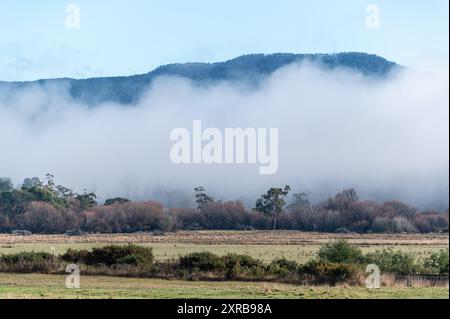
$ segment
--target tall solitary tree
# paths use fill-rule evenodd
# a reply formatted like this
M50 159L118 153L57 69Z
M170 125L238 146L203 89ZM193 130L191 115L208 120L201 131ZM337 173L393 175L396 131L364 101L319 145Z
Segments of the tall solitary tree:
M286 185L284 189L280 188L272 188L268 190L266 194L262 195L260 199L257 200L255 209L260 212L273 218L273 230L277 229L276 228L277 220L282 211L286 203L285 198L288 194L290 190L290 186Z
M195 195L194 195L196 200L195 201L197 205L197 209L200 210L202 210L207 203L213 202L213 199L209 196L206 193L206 191L204 187L200 186L195 188L194 189Z

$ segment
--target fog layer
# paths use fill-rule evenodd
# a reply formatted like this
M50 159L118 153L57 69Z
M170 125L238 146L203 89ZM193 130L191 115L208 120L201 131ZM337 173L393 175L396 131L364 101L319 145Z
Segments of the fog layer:
M189 198L195 186L202 185L217 198L253 200L270 186L292 185L294 192L310 191L317 200L349 186L356 188L364 198L377 200L396 199L407 201L422 208L446 208L448 204L449 124L449 109L448 70L438 74L407 69L384 80L374 79L346 70L324 70L312 65L302 64L283 68L265 80L258 89L241 88L227 82L202 88L180 78L160 78L149 88L137 106L107 104L96 107L81 105L70 99L66 87L38 87L25 91L0 94L0 177L11 177L16 184L26 177L54 174L58 182L79 191L85 188L98 193L100 197L125 196L138 200L156 198L174 207ZM204 164L176 165L171 162L169 154L174 142L169 139L172 129L182 127L192 130L192 120L201 120L204 128L279 128L279 169L275 175L258 175L258 165L242 164L210 165Z

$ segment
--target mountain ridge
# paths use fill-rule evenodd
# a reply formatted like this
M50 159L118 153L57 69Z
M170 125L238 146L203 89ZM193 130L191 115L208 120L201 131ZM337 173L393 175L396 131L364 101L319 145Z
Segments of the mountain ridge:
M7 90L21 90L32 87L57 83L68 85L70 96L76 101L93 105L110 102L125 104L134 104L149 85L157 78L163 76L174 76L188 79L199 85L206 85L224 81L236 82L256 85L263 79L277 70L292 63L299 63L307 61L317 64L327 69L344 68L355 70L366 76L370 76L378 78L385 78L392 70L402 67L377 55L358 52L348 52L332 54L300 54L286 53L264 54L253 54L243 55L223 62L207 63L194 62L169 64L160 66L149 72L145 73L126 76L98 77L81 79L65 78L44 79L33 81L16 81L10 82L0 81L0 96Z

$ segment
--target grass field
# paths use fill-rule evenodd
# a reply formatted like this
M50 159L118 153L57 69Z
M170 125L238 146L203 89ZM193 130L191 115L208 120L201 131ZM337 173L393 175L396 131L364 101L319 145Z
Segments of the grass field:
M117 235L91 235L72 237L60 235L37 235L24 237L7 235L0 235L0 254L9 254L24 251L41 251L62 254L66 252L68 248L81 249L89 249L110 244L121 244L134 243L153 248L155 257L160 260L166 260L194 252L209 251L219 255L230 253L246 254L267 262L282 257L302 263L312 258L322 244L338 238L342 238L359 247L365 252L386 248L393 248L413 253L417 258L425 257L431 253L448 247L448 235L442 234L394 234L390 235L382 234L370 234L366 235L350 234L334 234L312 233L282 231L274 232L254 231L250 232L228 231L213 231L185 232L171 233L160 236L155 236L147 234Z
M220 255L224 255L230 253L247 254L266 262L269 262L277 258L285 258L303 263L312 258L319 248L319 245L210 245L188 244L152 243L137 243L140 245L153 248L154 254L157 260L165 260L174 258L194 252L199 252L208 251ZM25 251L53 252L52 246L56 254L63 254L68 248L81 249L89 249L103 246L106 244L84 243L76 243L72 244L58 243L41 243L37 244L17 244L10 246L0 246L0 254L8 254ZM442 245L429 246L413 245L383 245L385 246L367 247L362 247L363 252L373 251L377 249L392 247L399 250L411 252L418 258L427 256L431 253L447 247Z
M275 232L253 231L249 232L237 231L210 231L190 232L184 231L177 233L170 233L162 235L141 234L123 235L91 235L70 237L61 235L44 235L22 236L0 235L0 254L8 254L24 251L41 251L62 254L69 248L86 249L113 244L123 244L132 243L152 247L157 259L164 260L199 251L208 251L221 255L232 253L247 254L267 262L279 257L283 257L303 263L313 257L321 245L336 239L344 239L366 252L384 248L393 248L413 253L416 258L422 258L435 251L449 247L448 234L369 234L365 235L351 234L331 234L279 231ZM228 282L195 282L107 277L96 277L82 276L81 290L71 290L64 287L64 276L30 274L0 274L0 298L449 298L447 288L386 288L371 290L361 287L309 287L272 283Z
M193 298L241 298L245 299L260 298L288 298L315 299L320 298L335 299L362 298L366 299L373 298L449 298L449 290L445 288L392 288L370 289L359 287L311 287L272 283L215 282L194 282L108 277L99 277L81 276L81 289L74 290L64 288L64 282L65 276L30 274L32 275L0 274L0 298L4 299L11 298L70 298L92 298L96 299L111 298L131 298L135 299L148 298L159 298L163 299L170 298L188 299Z

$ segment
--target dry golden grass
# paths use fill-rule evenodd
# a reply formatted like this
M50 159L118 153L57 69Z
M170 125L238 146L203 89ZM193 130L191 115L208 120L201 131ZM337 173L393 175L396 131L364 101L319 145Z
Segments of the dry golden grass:
M20 243L95 243L99 244L120 243L176 243L204 245L321 245L335 239L344 239L353 245L362 246L405 246L409 245L416 246L448 246L449 238L448 234L345 234L311 233L296 231L182 231L174 233L168 233L156 236L148 233L126 234L99 234L69 237L64 235L45 235L15 236L7 234L0 234L0 245L12 245Z
M153 248L155 256L158 260L164 260L171 259L194 252L207 251L220 255L231 253L246 254L264 261L269 262L277 258L285 258L303 263L314 257L321 245L335 239L346 239L352 244L360 247L364 253L384 248L393 248L412 253L418 259L427 256L431 253L448 247L448 234L397 234L393 235L379 234L336 234L310 233L291 231L279 231L275 232L267 231L208 231L192 232L184 231L176 233L169 233L162 236L153 236L149 234L131 234L91 235L72 237L61 235L42 235L24 236L0 235L0 254L10 254L25 251L36 251L53 252L57 254L64 254L69 248L78 249L90 249L111 244L122 244L133 243Z

